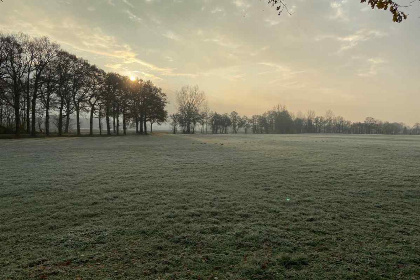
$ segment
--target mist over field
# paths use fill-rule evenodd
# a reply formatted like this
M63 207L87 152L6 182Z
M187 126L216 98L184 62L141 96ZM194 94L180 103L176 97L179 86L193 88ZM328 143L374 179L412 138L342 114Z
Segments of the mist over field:
M0 280L36 279L255 280L307 279L420 279L420 54L420 0L88 0L0 0Z

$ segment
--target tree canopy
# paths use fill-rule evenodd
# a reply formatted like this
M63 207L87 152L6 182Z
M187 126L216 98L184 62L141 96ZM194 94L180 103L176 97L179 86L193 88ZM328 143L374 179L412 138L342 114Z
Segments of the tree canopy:
M363 3L367 3L372 9L387 10L392 14L393 21L399 23L406 19L409 16L405 12L400 9L402 8L406 8L410 6L418 0L413 0L408 3L410 4L404 5L400 4L393 0L359 0ZM270 4L275 7L280 15L285 11L289 12L287 7L287 3L283 0L268 0L268 4Z

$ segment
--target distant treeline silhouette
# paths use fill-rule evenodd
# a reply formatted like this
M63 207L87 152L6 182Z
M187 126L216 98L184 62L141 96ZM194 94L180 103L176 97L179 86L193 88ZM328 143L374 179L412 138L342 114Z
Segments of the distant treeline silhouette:
M316 116L315 111L309 111L305 114L299 113L295 115L291 113L283 106L277 106L273 109L261 115L245 116L241 116L235 111L222 114L210 111L205 100L205 94L199 90L197 86L195 87L183 87L177 94L178 112L170 116L173 133L177 133L179 127L182 133L195 133L196 127L199 127L201 133L225 134L230 133L235 134L239 132L245 133L264 134L285 134L308 133L329 133L352 134L405 134L420 135L420 123L416 123L412 128L402 123L383 122L371 117L366 118L364 122L353 122L346 120L340 116L335 116L331 110L327 111L325 116Z
M125 134L129 125L135 126L137 133L147 133L146 123L150 123L150 128L155 123L162 123L166 121L167 113L165 109L167 102L166 94L151 82L137 79L132 80L128 77L113 73L107 73L83 59L62 50L59 45L53 43L47 38L32 38L23 34L4 35L0 34L0 133L27 133L33 136L40 132L50 135L51 121L59 135L68 134L72 121L71 117L75 115L77 136L81 134L80 121L80 113L88 113L90 117L90 135L93 134L93 120L98 117L100 134L105 130L108 135L114 134L118 135ZM101 121L105 120L105 128ZM122 120L122 132L121 130L120 120Z
M126 134L128 127L136 127L136 133L147 134L148 122L152 131L153 123L161 124L167 121L167 96L150 81L134 79L114 73L107 73L86 61L61 49L59 45L53 43L47 38L32 38L24 34L0 35L0 133L27 133L34 136L38 133L50 135L53 130L59 135L69 134L75 118L76 134L81 135L80 115L89 114L90 130L89 134L93 136L94 118L98 119L99 134L116 135ZM351 122L329 111L323 116L317 116L313 110L304 115L300 113L295 115L291 113L283 106L279 106L261 115L241 116L235 111L229 114L212 113L207 104L205 94L197 87L184 86L177 94L178 111L170 116L173 132L195 133L198 126L202 133L224 134L241 132L258 134L279 133L335 133L358 134L420 134L420 123L410 127L402 123L383 122L370 117L363 122Z

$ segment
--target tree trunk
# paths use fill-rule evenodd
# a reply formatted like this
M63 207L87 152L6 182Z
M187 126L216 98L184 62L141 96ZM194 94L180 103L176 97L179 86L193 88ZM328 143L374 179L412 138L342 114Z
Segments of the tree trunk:
M3 124L3 106L0 102L0 126L4 125ZM5 124L4 126L6 126Z
M107 135L111 135L111 131L110 128L111 130L110 123L110 118L109 113L110 115L110 110L109 106L107 106L106 113L106 121L107 131Z
M144 134L147 135L147 123L145 119L145 117L143 121L144 125Z
M80 122L80 109L79 105L81 104L77 104L76 109L76 121L77 125L76 123L77 129L77 136L80 136L81 135Z
M58 126L59 136L62 136L63 120L63 110L64 102L62 97L61 100L59 111L59 117Z
M38 90L40 75L41 74L40 72L35 76L34 91L33 89L32 104L32 122L31 135L34 136L36 135L36 104L38 96Z
M94 112L95 108L94 105L91 105L90 116L90 136L93 136L93 126Z
M150 132L153 133L153 128L152 130L153 123L151 121L151 128Z
M31 107L32 113L32 117L31 132L31 136L35 136L36 134L36 103L37 95L35 91L34 91L32 99L32 109Z
M141 115L140 118L140 134L143 134L144 133L143 124L143 115Z
M117 124L116 125L117 135L119 135L119 129L120 125L119 120L119 106L117 105L116 120Z
M14 105L15 113L15 132L17 137L21 136L20 135L20 115L19 100L17 103L15 99ZM19 98L14 98L17 99L21 99Z
M47 99L47 102L45 110L46 115L45 122L45 131L47 136L51 135L50 134L49 126L50 120L49 122L50 117L49 112L49 96Z
M32 133L31 132L30 112L30 93L29 76L29 71L28 74L27 90L26 99L26 129L28 134Z
M65 133L67 134L69 133L70 119L70 108L66 108L66 118Z
M98 121L98 123L100 135L102 135L102 113L101 109L102 110L101 106L99 106Z
M115 112L115 108L113 105L113 132L115 135L116 131L116 121L115 114L116 116Z
M127 135L127 130L126 132L127 128L126 125L126 120L125 113L123 113L123 131L124 135Z
M136 128L136 134L140 133L139 132L139 121L138 117L135 118Z

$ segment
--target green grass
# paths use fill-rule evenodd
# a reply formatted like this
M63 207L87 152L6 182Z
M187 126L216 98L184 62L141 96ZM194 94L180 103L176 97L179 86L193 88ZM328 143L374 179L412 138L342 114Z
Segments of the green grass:
M1 140L0 148L0 279L264 279L420 279L420 138L407 136L251 135L193 135L156 135L145 137L49 138L41 139Z

